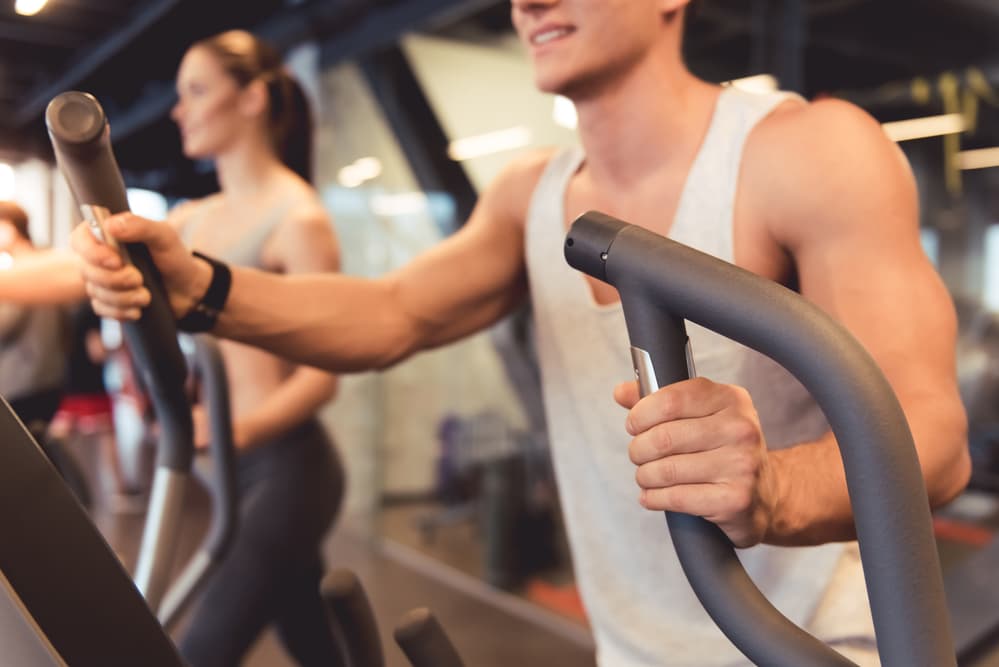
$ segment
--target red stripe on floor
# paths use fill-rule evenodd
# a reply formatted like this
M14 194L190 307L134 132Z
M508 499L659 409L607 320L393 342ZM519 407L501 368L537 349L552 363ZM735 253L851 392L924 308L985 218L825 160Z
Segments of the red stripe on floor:
M586 613L575 585L569 585L558 587L542 580L532 579L527 585L525 593L528 598L538 604L565 616L587 623Z
M939 539L949 540L980 547L992 541L995 532L978 525L935 516L933 520L935 536Z

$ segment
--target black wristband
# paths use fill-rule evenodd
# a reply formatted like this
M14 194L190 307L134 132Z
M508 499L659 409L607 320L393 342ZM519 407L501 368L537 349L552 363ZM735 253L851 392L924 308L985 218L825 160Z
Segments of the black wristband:
M202 297L184 316L177 320L177 328L185 332L196 333L210 331L215 325L218 317L224 307L231 285L231 271L225 263L194 250L192 255L209 263L212 268L212 277L206 291Z

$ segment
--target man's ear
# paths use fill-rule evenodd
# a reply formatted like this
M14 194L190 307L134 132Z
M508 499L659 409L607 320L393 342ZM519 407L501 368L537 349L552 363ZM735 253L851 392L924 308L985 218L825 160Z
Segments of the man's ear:
M248 84L240 91L239 110L241 114L247 117L254 117L266 113L269 100L268 90L265 82L259 78L252 81Z
M660 10L664 13L674 12L688 5L691 0L659 0Z
M669 21L676 17L680 11L690 4L691 0L659 0L660 11L665 19Z

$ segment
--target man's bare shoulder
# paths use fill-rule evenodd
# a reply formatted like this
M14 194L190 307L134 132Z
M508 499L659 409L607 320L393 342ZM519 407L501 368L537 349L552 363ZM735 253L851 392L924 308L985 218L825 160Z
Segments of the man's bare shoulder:
M559 149L553 147L534 150L523 154L515 158L504 167L481 195L480 204L490 214L511 220L523 225L525 221L532 196L547 166Z
M852 209L899 197L909 198L914 186L910 169L899 148L886 135L878 122L866 112L851 103L833 98L809 103L786 103L777 109L754 128L746 145L741 173L745 184L744 191L770 224L792 223L800 231L803 217L813 221L816 232L823 219L843 218L836 213L853 213Z
M779 161L788 167L803 168L808 172L818 169L846 166L855 157L849 154L854 150L875 153L892 149L893 145L881 128L879 123L865 111L849 102L830 98L809 103L790 101L781 105L759 123L750 136L746 149L746 158L752 164L759 162L763 166L772 166Z

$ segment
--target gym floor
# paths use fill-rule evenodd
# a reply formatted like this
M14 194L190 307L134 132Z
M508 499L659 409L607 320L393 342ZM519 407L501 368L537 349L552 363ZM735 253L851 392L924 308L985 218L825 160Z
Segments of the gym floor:
M520 667L547 666L557 664L594 665L591 640L585 629L511 595L496 592L468 576L457 573L414 550L379 539L361 525L371 525L366 521L355 521L353 525L339 525L325 544L326 563L331 568L345 567L354 571L364 584L380 626L387 667L408 667L409 663L395 644L391 635L394 624L407 611L415 607L430 606L448 633L466 664L484 667L516 665ZM133 569L141 538L143 515L114 514L98 503L93 512L98 525L128 568ZM182 565L187 556L196 549L208 523L208 505L206 497L198 490L191 494L183 541L179 547L178 562ZM244 667L282 667L294 664L284 653L275 636L268 630L252 648Z
M409 663L390 637L394 623L410 608L431 606L467 664L485 667L515 664L521 667L546 666L554 664L595 665L591 640L577 599L572 595L571 577L555 574L506 594L482 583L482 553L474 528L460 521L437 527L431 539L420 527L420 519L436 509L431 505L405 505L384 511L378 523L359 516L339 525L327 540L324 551L328 568L351 568L363 582L378 620L388 667L408 667ZM969 492L937 514L937 536L944 571L959 566L962 561L993 539L999 526L999 501L994 494ZM108 495L98 492L93 513L96 523L125 564L132 570L140 543L143 515L112 513L104 500ZM207 497L197 488L189 497L190 508L178 557L179 567L197 547L209 520ZM274 635L268 630L253 647L243 667L276 667L293 666ZM963 667L999 667L999 649L987 653ZM83 446L84 465L93 481L97 477L93 458Z

